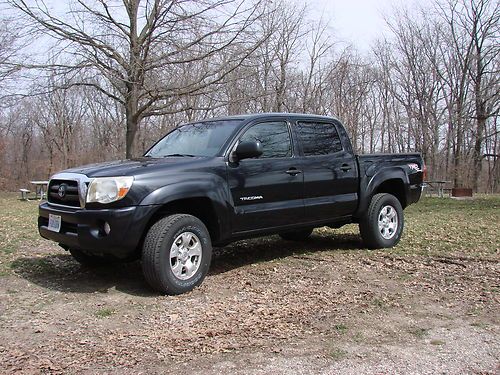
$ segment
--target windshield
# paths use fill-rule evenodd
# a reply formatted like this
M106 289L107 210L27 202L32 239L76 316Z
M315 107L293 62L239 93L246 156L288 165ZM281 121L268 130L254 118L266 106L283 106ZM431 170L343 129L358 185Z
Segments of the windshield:
M213 121L201 122L180 126L169 133L149 150L145 155L149 157L158 158L173 156L216 156L219 152L226 141L232 134L242 120L221 120L219 121Z

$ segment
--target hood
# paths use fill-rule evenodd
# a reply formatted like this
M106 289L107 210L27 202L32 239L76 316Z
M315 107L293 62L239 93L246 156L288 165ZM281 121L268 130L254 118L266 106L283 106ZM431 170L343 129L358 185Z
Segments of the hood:
M105 162L86 165L73 168L62 171L60 172L77 173L83 174L89 177L103 177L126 176L136 176L141 174L150 172L156 169L168 167L174 168L178 167L182 168L190 165L199 163L202 160L206 159L206 157L170 157L158 159L147 157L140 157L142 158Z

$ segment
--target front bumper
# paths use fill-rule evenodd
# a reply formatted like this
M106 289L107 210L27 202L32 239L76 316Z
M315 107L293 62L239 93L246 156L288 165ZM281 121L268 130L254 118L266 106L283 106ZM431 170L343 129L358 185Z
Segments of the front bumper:
M158 206L134 206L122 208L91 210L67 207L54 206L44 202L39 207L38 227L40 235L45 238L57 242L63 247L80 249L92 254L101 255L111 255L121 258L125 258L133 254L140 244L146 225ZM48 222L49 214L61 215L61 228L59 232L55 232L48 229ZM111 229L108 235L104 232L104 227L106 221Z

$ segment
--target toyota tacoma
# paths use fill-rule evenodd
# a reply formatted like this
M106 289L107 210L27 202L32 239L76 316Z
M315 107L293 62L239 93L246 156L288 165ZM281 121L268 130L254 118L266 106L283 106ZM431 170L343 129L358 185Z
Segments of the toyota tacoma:
M49 182L47 200L39 206L38 228L42 237L55 241L82 264L93 264L118 260L141 259L144 277L153 289L166 294L179 294L191 290L202 282L208 271L212 256L212 246L220 247L237 240L274 234L291 241L306 241L315 228L325 226L337 228L349 223L358 223L364 244L369 248L383 248L395 246L401 238L404 222L403 209L420 199L424 170L424 164L420 153L356 155L345 129L339 120L329 117L299 114L255 114L212 119L186 124L173 129L155 144L141 158L89 165L66 170L52 176Z

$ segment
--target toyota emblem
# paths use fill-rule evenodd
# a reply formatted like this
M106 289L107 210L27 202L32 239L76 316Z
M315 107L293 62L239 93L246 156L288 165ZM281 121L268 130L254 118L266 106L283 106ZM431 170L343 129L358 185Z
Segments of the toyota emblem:
M58 196L62 199L64 198L66 194L67 186L64 184L63 184L59 186L58 191Z

